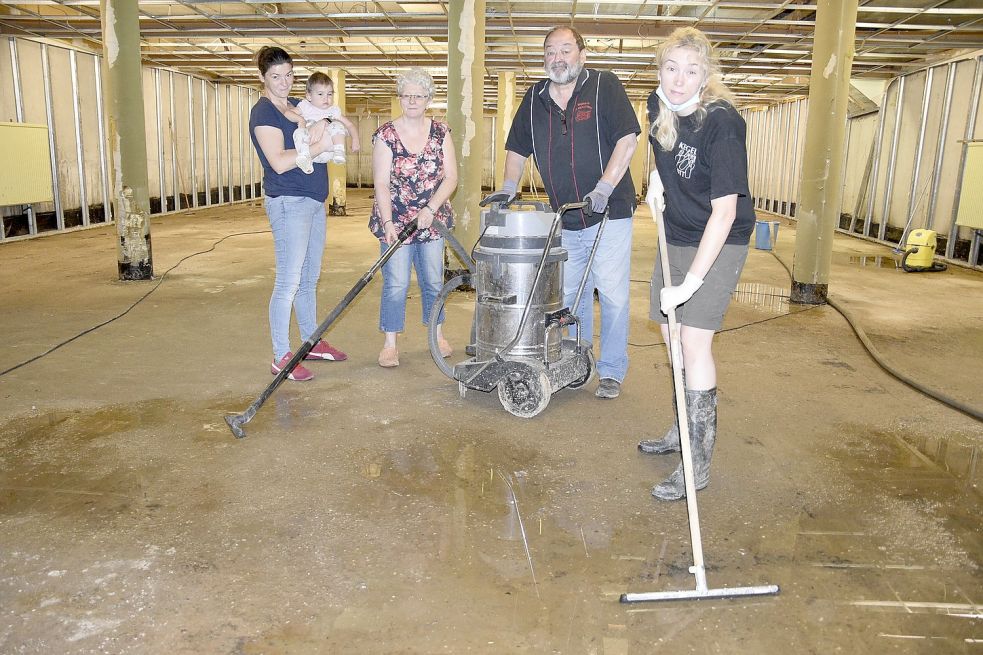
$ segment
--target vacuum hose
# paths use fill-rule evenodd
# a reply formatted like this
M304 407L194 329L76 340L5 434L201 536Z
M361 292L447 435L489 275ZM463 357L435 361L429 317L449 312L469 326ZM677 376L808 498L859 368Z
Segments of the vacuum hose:
M447 299L452 292L462 285L472 286L472 274L461 274L446 282L438 294L433 304L428 322L428 343L432 357L439 370L451 379L455 379L453 368L446 362L440 352L437 333L438 319ZM472 325L472 343L474 340L474 325Z
M939 391L929 388L891 366L878 351L854 318L840 303L831 297L827 297L827 303L843 316L855 333L868 353L881 368L894 377L912 388L937 401L980 421L983 421L983 411L953 398ZM772 255L781 263L791 278L792 274L788 266L775 252L771 251Z
M909 256L910 255L918 252L917 246L916 248L911 248L905 251L901 261L901 267L906 272L938 272L947 270L947 265L943 263L935 262L934 261L930 267L914 267L910 266L906 263Z

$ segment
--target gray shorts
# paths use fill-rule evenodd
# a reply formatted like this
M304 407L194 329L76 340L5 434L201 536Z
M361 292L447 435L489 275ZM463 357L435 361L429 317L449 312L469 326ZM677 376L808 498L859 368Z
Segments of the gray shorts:
M689 300L676 308L676 317L680 325L716 331L722 326L724 315L741 274L749 249L749 245L725 244L704 280L703 284ZM668 248L670 269L673 284L677 285L682 283L697 253L697 246L677 246L669 244ZM660 292L663 287L661 258L657 250L650 292L650 318L662 324L669 322L667 316L662 313L660 307Z

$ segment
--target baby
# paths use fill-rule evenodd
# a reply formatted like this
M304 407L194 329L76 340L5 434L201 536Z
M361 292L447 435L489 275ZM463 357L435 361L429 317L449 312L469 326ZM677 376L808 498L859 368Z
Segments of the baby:
M295 147L297 151L297 166L304 172L309 174L313 172L312 162L342 164L346 163L345 144L346 134L351 135L351 152L359 152L360 146L357 129L352 122L343 115L339 107L333 104L334 92L332 80L325 73L313 72L306 82L306 99L301 101L296 108L303 120L298 120L298 128L294 134ZM332 142L333 146L312 160L309 149L310 139L308 129L316 121L328 119L326 133Z

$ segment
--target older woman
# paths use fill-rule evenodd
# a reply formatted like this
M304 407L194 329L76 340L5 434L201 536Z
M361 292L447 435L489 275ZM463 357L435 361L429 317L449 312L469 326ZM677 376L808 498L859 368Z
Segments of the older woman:
M742 271L755 218L748 185L745 121L735 109L732 93L721 83L709 39L696 28L678 28L660 48L657 58L660 85L647 99L656 169L651 176L648 199L664 210L667 250L672 279L663 281L662 269L657 263L652 277L650 318L659 322L668 345L667 312L674 307L679 323L685 374L685 400L692 451L696 490L708 485L710 464L716 438L717 416L717 378L711 346ZM651 494L661 500L678 500L686 495L681 464L668 479L654 487ZM642 440L638 447L645 453L679 452L680 440L678 425L673 425L661 439Z
M275 250L276 274L269 309L269 319L273 350L272 373L277 375L293 356L288 342L291 307L295 310L301 339L305 342L317 329L316 287L320 272L326 235L326 218L324 204L328 191L327 164L314 164L314 175L306 175L297 165L297 156L293 136L299 115L294 108L300 101L289 96L294 77L291 57L282 48L266 46L259 51L256 59L264 92L251 110L249 124L250 136L263 168L264 206L271 225ZM342 361L348 358L345 353L320 340L304 359ZM288 376L292 381L308 381L314 374L299 364ZM312 158L330 147L330 140L324 138L323 142L310 145ZM324 125L312 127L311 134L316 140L324 130Z
M422 69L411 69L397 78L397 92L402 112L400 117L381 126L373 136L373 164L375 199L368 229L380 240L380 247L383 252L393 243L404 226L416 218L418 229L382 268L384 280L380 311L380 329L386 336L378 360L379 365L386 368L398 366L397 334L404 329L406 301L410 280L411 265L415 270L421 291L423 324L428 324L431 309L443 283L444 241L432 226L436 219L451 228L454 215L448 201L457 186L457 169L454 147L448 126L424 116L434 94L434 84L430 75ZM447 358L453 351L440 330L444 317L441 311L436 330L441 354Z

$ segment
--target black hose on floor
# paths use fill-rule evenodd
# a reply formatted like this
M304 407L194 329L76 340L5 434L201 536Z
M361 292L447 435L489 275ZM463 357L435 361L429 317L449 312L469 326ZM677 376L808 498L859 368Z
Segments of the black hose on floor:
M888 363L872 343L858 323L842 304L827 295L826 302L843 316L869 354L880 367L892 376L919 392L939 402L978 420L983 422L983 410L978 409L951 397L939 391L926 386L898 370ZM772 249L771 253L782 265L793 280L791 269Z
M182 258L162 274L155 285L122 312L61 342L41 353L0 372L0 378L18 369L42 358L77 339L121 318L127 314L160 287L167 275L185 261L195 256L213 251L220 243L229 238L237 236L268 233L272 230L262 230L229 234L215 242L207 249L190 254Z

